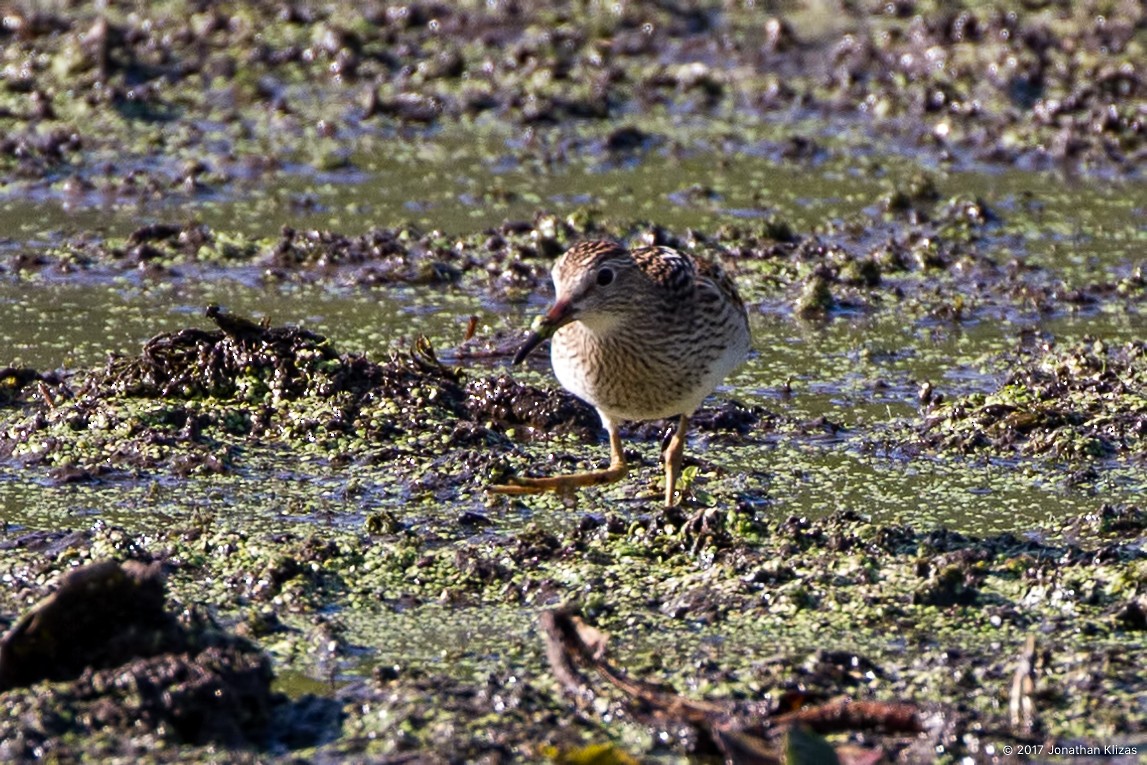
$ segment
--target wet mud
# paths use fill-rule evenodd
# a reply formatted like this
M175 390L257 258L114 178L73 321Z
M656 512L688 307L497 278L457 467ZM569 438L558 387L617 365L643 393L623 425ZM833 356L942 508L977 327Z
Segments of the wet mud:
M6 79L4 116L13 128L0 146L7 172L32 188L51 187L72 198L132 198L204 194L232 184L264 183L298 158L323 171L337 171L353 161L343 143L375 119L416 127L487 117L535 128L576 121L606 121L660 108L707 118L739 110L766 118L811 113L868 120L941 157L969 154L990 162L1043 166L1066 162L1133 173L1144 158L1143 8L1137 2L1024 4L964 9L931 2L817 4L776 16L751 5L587 5L577 10L553 5L411 3L400 6L335 4L320 8L260 1L229 10L171 1L139 14L113 4L102 14L80 3L13 8L4 26ZM617 155L647 150L658 138L624 124L608 132L601 149ZM143 125L142 146L122 153L121 137L129 125ZM154 152L169 159L161 169L148 168L144 157ZM562 155L539 142L535 149L547 162ZM224 147L209 158L195 150L212 141ZM809 154L816 144L790 145L789 155ZM335 90L334 109L314 91ZM272 135L279 151L266 151Z
M756 4L216 4L173 1L149 5L19 4L3 12L0 99L0 284L17 296L67 284L181 297L199 283L231 282L274 295L274 310L258 316L201 304L175 328L101 345L106 361L30 363L0 352L0 485L10 516L0 520L2 756L5 760L267 761L677 761L731 755L757 762L1014 762L1015 746L1147 747L1141 655L1147 639L1147 517L1134 492L1143 482L1147 362L1142 338L1147 17L1140 3L1025 3L989 8L922 2L819 4L765 11ZM597 467L606 455L596 414L537 369L502 371L548 291L550 265L572 242L589 237L681 247L721 261L736 279L755 322L822 339L825 326L903 324L913 335L860 336L818 360L849 368L849 382L768 366L791 348L757 347L763 374L719 392L694 417L680 510L660 507L655 456L672 423L632 423L622 433L634 472L615 488L519 502L484 492L510 475ZM930 495L907 490L896 520L874 519L864 498L940 466L966 475L976 493L1001 473L1011 492L1071 495L1080 512L1042 514L983 532L929 513ZM308 327L292 299L302 287L409 304L370 347ZM609 649L581 654L583 677L555 662L554 615L577 613L587 635L609 633ZM422 326L460 295L500 319L431 332ZM788 496L833 480L853 483L808 514L779 512ZM805 402L819 384L831 404L813 412ZM822 203L803 175L833 184ZM903 364L933 354L929 374ZM877 466L857 480L847 461ZM0 314L20 307L2 293Z
M205 600L234 629L321 677L352 657L360 640L377 640L324 613L412 614L444 604L460 613L489 611L507 628L547 606L579 602L592 619L629 637L643 672L666 673L653 652L662 629L717 630L732 647L669 672L680 681L718 695L735 688L825 701L843 693L857 700L886 698L923 705L932 721L926 735L875 739L903 761L926 762L937 748L957 756L1083 733L1099 723L1115 738L1135 730L1142 682L1134 662L1110 664L1103 683L1080 685L1087 666L1136 649L1146 624L1141 580L1143 511L1113 505L1055 531L1044 541L874 525L853 510L816 522L794 517L778 521L758 506L767 489L749 485L730 497L697 489L686 493L701 515L659 509L652 495L630 510L592 503L589 513L572 511L560 530L487 531L504 500L457 516L453 544L436 543L396 512L371 515L359 529L248 536L217 516L135 538L118 528L63 536L9 532L4 544L9 576L26 583L11 591L5 610L44 590L37 578L113 550L117 559L162 561L173 569L172 596ZM255 322L212 306L206 313L218 328L156 336L134 357L113 358L105 367L62 380L11 371L3 453L62 482L263 469L244 446L273 443L292 454L316 442L334 465L346 459L386 466L390 479L446 499L501 478L516 441L574 439L580 452L594 431L593 412L564 393L525 386L506 377L475 377L440 362L427 340L381 364L334 350L326 339L309 331ZM218 725L195 711L200 695L232 675L161 696L168 708L140 708L113 689L69 688L55 703L31 694L60 687L21 675L23 722L43 734L13 729L13 756L27 756L46 741L66 752L94 752L38 717L66 708L113 738L97 745L122 753L139 746L139 735L195 745L211 739L250 752L299 747L342 755L443 749L480 757L576 750L603 739L634 748L634 730L692 730L689 720L635 720L620 732L595 712L574 716L550 687L538 639L526 641L502 678L463 680L487 662L464 654L454 669L380 664L371 682L351 684L335 694L336 708L311 697L294 702L241 687L234 703L258 712L250 730ZM128 673L150 688L204 671L168 667L188 639L158 610L163 590L141 569L131 569L148 588L139 603L117 594L118 609L97 609L102 619L122 613L178 635L144 642L163 659L125 658ZM726 402L703 410L696 421L706 440L734 447L784 423L764 410ZM999 650L1035 636L1043 693L1032 702L1040 716L1012 720L993 701L1008 689L1020 659ZM1092 370L1095 379L1073 375L1072 395L1136 395L1128 375L1143 353L1131 346L1114 350L1106 365L1080 351L1062 358ZM120 655L124 632L118 622L115 637L85 628L94 645L74 662L87 678ZM712 740L692 732L665 744L636 744L652 754L711 752ZM963 419L939 413L971 406L960 401L935 407L920 433L947 427L947 440L958 439ZM853 646L857 629L873 634L852 651L800 653L829 635L846 635ZM87 574L61 578L55 600L71 626L84 617L66 605ZM1055 381L1054 369L1043 360L1004 387ZM767 669L759 664L752 633L786 646ZM137 580L97 561L102 584L83 597ZM430 441L446 456L428 476L414 453ZM42 606L11 628L8 647L52 611ZM971 688L993 689L971 708L949 701ZM117 725L138 725L142 713L147 733L116 739ZM1044 424L1012 431L1075 440ZM658 426L647 424L627 432L630 438L659 439ZM286 720L315 729L293 737L275 725ZM75 711L93 703L119 712L88 716ZM1006 423L1009 415L987 403L979 410ZM944 442L933 448L967 450L979 444ZM201 591L203 580L224 585L217 593ZM824 430L805 422L791 435ZM53 648L54 673L68 666ZM265 686L271 665L257 660ZM963 626L942 627L957 612Z
M597 703L578 709L555 688L535 622L540 609L576 602L590 622L614 634L610 645L633 677L672 683L701 705L746 700L755 715L831 703L843 695L859 702L892 702L916 708L924 733L863 734L852 743L881 749L895 761L930 762L938 751L950 757L1002 757L1003 746L1098 738L1133 742L1144 685L1134 657L1144 631L1140 542L1146 520L1138 507L1105 507L1093 518L1078 520L1043 542L1007 535L987 538L869 523L856 512L819 520L770 520L741 509L710 514L701 542L681 530L685 518L659 509L637 519L574 514L563 532L480 535L459 545L425 545L406 529L368 534L334 530L260 538L217 526L163 530L141 541L113 527L75 535L10 534L3 544L13 585L4 597L5 612L44 594L59 566L95 562L62 579L50 603L68 612L52 620L27 616L12 630L5 649L57 628L59 618L115 622L115 643L93 628L74 650L90 664L76 680L34 681L5 695L23 711L10 719L9 751L18 758L47 745L64 758L86 752L129 754L148 742L225 744L237 755L290 750L327 756L392 756L448 750L465 759L576 752L594 742L661 756L701 754L713 746L678 708L630 719L628 694L597 689ZM270 667L257 644L322 678L355 653L364 638L350 614L362 610L434 619L444 606L466 619L494 618L518 638L483 655L464 651L427 662L388 648L368 679L341 685L330 702L304 695L293 701L267 690ZM170 570L166 611L160 586L152 584L140 602L117 596L114 607L101 608L98 592L111 593L151 565L99 563L110 552L122 560L162 559ZM664 663L664 634L684 629L690 637L681 667ZM194 604L206 602L243 638L227 637ZM242 709L218 718L217 688ZM751 634L768 635L772 653L751 649ZM77 586L86 586L82 610L66 606ZM143 655L115 663L125 642ZM220 650L239 650L243 661L218 656ZM1035 648L1025 660L1024 636L1032 636ZM705 643L706 632L725 636L719 643Z

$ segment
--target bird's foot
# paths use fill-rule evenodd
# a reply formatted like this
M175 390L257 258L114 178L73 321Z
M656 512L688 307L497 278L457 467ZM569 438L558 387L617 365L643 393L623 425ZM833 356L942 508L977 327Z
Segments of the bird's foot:
M546 477L526 477L510 476L507 484L495 484L488 487L490 492L511 495L522 495L552 492L564 495L569 495L582 488L613 483L621 480L627 474L627 467L623 465L614 465L606 469L587 472Z

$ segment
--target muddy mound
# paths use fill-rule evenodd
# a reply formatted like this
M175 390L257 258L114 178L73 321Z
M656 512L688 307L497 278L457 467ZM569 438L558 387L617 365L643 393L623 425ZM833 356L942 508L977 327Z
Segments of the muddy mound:
M1016 371L1008 375L999 389L989 395L974 395L936 407L922 423L919 430L926 446L965 451L984 449L998 452L1048 456L1056 458L1088 458L1141 454L1147 434L1147 418L1138 402L1147 382L1147 347L1142 342L1111 346L1098 339L1067 348L1043 347L1030 352Z
M548 437L557 432L571 432L594 439L601 425L592 409L560 389L524 385L506 376L466 378L460 370L441 363L429 342L420 337L409 350L378 364L359 354L338 353L325 337L296 327L263 325L211 306L206 313L218 330L191 328L152 337L136 356L113 356L104 367L67 376L45 376L28 369L8 373L6 395L11 402L0 429L0 456L51 467L57 482L77 482L105 476L110 471L168 469L180 475L231 471L240 448L253 443L293 449L318 447L332 461L384 462L397 469L418 473L416 461L441 451L436 468L445 476L471 473L474 465L497 460L480 448L501 442L510 431L520 438ZM418 442L423 440L440 446L430 452Z
M260 740L275 700L271 690L272 676L269 659L247 641L227 634L206 621L180 620L165 610L165 590L158 564L105 561L72 570L61 578L58 589L21 618L0 641L0 688L6 708L12 711L0 725L0 751L5 759L22 760L33 755L47 740L66 735L102 734L149 731L153 738L171 743L247 746Z

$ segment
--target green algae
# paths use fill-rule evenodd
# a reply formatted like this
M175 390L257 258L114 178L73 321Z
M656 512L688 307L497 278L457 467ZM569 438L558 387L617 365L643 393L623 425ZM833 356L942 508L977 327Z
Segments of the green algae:
M346 719L319 718L322 735L265 745L323 759L452 750L464 757L533 756L604 741L667 761L691 752L688 738L635 725L614 702L574 715L546 671L533 630L538 609L573 599L610 632L625 663L696 695L771 697L793 690L937 703L952 725L918 761L982 755L1013 735L1000 711L1024 639L1039 633L1041 734L1097 742L1143 728L1141 672L1142 524L1109 502L1134 502L1142 490L1137 358L1123 352L1142 338L1142 128L1133 108L1141 92L1142 10L1127 3L954 8L929 2L776 11L589 5L581 22L544 3L512 18L506 4L357 9L252 3L193 12L175 1L138 8L12 9L3 28L0 164L0 337L14 371L0 376L0 428L35 434L0 465L5 620L43 594L66 568L103 556L168 560L175 604L202 604L271 653L293 693L337 697ZM575 238L601 235L687 247L723 259L751 304L758 356L719 393L687 447L690 505L711 510L700 527L656 508L658 425L625 432L635 470L623 485L584 493L576 510L551 497L508 504L482 491L509 471L595 465L606 455L584 406L558 428L529 418L559 411L548 372L518 373L529 392L493 371L546 289L550 261ZM463 365L467 413L442 408L439 378L364 402L329 385L343 364L315 346L301 355L302 393L255 366L211 386L68 399L117 352L129 363L148 337L208 326L195 318L207 303L325 334L332 346L382 366L425 333L448 367ZM153 730L89 737L83 727L48 743L61 759L157 752L158 761L209 757ZM19 714L51 716L62 688L44 688ZM731 396L745 401L747 427L719 426ZM1068 395L1048 399L1047 372L1062 368ZM477 338L459 345L469 316L479 316ZM816 297L809 320L795 320L807 292ZM230 748L229 760L262 757Z
M1007 649L1026 638L1030 615L1013 628L996 612L951 615L1005 598L985 561L936 563L930 551L905 561L824 553L848 542L812 542L813 560L799 558L806 539L825 534L801 519L863 508L862 530L893 523L890 539L920 539L895 524L964 528L981 534L1050 527L1096 506L1095 490L1108 499L1136 496L1142 477L1119 456L1074 479L1052 465L923 458L904 434L947 399L989 394L1007 367L1023 317L1011 315L1005 334L987 322L892 316L874 299L868 311L801 324L777 320L777 309L754 319L761 354L757 370L728 389L753 402L744 428L702 424L690 443L690 501L717 509L695 538L682 533L686 521L654 510L657 426L626 431L636 468L624 485L585 493L582 516L553 498L511 503L485 498L482 486L543 461L571 467L596 463L592 413L556 436L537 426L505 420L524 390L495 379L460 347L443 357L464 361L471 423L450 403L460 392L450 367L404 352L381 364L345 355L307 331L269 328L303 342L292 350L242 350L242 334L271 331L241 320L203 346L242 361L221 377L187 363L204 357L202 348L155 368L156 353L180 337L201 341L208 330L179 330L148 343L149 349L44 385L14 383L4 417L9 437L30 426L53 439L53 449L12 452L56 465L51 491L22 478L4 481L10 534L98 517L95 552L132 556L156 547L183 565L184 585L269 651L281 668L337 687L379 666L380 689L351 685L349 715L331 751L347 754L437 746L452 735L481 753L491 720L484 701L434 713L429 733L424 697L452 693L484 700L475 683L492 683L489 698L504 692L509 664L521 714L498 717L523 753L539 741L569 746L607 738L635 751L658 751L659 744L637 728L582 722L574 733L534 727L562 710L528 635L537 607L578 599L604 627L635 641L636 665L704 694L783 692L793 666L832 667L808 651L830 640L905 679L907 686L871 681L850 687L863 699L913 696L941 702L1007 677ZM1115 599L1092 599L1081 630L1111 630L1092 653L1057 647L1084 668L1137 644L1117 626L1138 592L1122 584ZM784 296L825 249L792 231L799 246L770 253L766 273L790 275L755 294ZM458 319L439 316L446 337L462 331L461 317L486 306L474 297L441 295L454 285L401 287L419 299L409 317L456 304ZM419 369L428 377L401 389L369 383L349 399L333 381L360 362L367 369ZM1090 700L1052 712L1049 735L1084 736ZM918 273L950 290L960 279L943 252L895 286L906 295ZM1099 720L1104 734L1134 729L1136 708L1119 701ZM889 292L888 279L851 279L843 269L833 285L858 296ZM646 656L641 637L670 633L679 658L667 664ZM968 665L993 657L991 671L934 672L953 646ZM286 294L336 307L345 304L336 292L287 284ZM327 234L305 259L339 258L350 238ZM928 632L902 644L871 638L911 624L929 624ZM537 231L573 232L546 216L517 236L535 245ZM410 623L444 625L423 633L428 652L409 648ZM977 726L997 712L991 692L970 707ZM760 677L761 635L766 635L775 673ZM407 237L441 260L434 232ZM187 540L155 529L155 507ZM1136 582L1136 569L1117 565L1109 581ZM882 594L848 595L869 580L883 584ZM105 523L138 530L104 540ZM542 399L517 412L549 411L557 401ZM756 563L728 565L729 546ZM920 380L936 381L929 399L918 399ZM518 635L509 645L488 640L485 634ZM829 673L824 693L837 692L840 675ZM84 561L70 546L59 564ZM739 268L742 281L756 268L751 257ZM1055 678L1076 693L1076 674ZM373 328L361 337L397 342ZM768 588L758 599L745 575ZM774 529L775 519L791 517L791 530ZM461 269L463 286L481 271ZM550 386L547 374L522 377ZM373 315L365 298L357 315ZM478 247L477 236L454 251ZM1011 302L1005 290L988 298Z
M1142 395L1145 384L1144 348L1140 342L1113 347L1098 339L1072 347L1060 348L1047 345L1034 350L1026 361L994 392L950 402L932 413L921 428L928 440L968 452L981 446L1000 452L1015 451L1029 455L1043 455L1071 463L1112 455L1135 455L1143 452L1144 418L1147 414L1147 402Z
M483 731L494 723L514 746L607 739L634 748L633 730L580 718L576 726L555 728L546 721L561 713L532 628L539 606L580 601L599 627L627 636L613 646L619 661L701 697L743 693L760 698L800 688L804 694L834 696L844 687L854 698L935 700L966 698L960 729L982 743L1012 739L997 726L997 695L1006 692L1018 646L1034 631L1041 650L1057 659L1041 669L1041 723L1050 737L1101 740L1135 730L1143 679L1133 666L1104 658L1137 649L1143 638L1115 617L1121 605L1143 593L1143 573L1127 537L1081 518L1088 540L1072 542L1072 528L1059 541L1027 542L1010 535L980 538L876 524L855 515L839 514L823 521L759 522L752 542L733 533L708 554L692 555L675 530L658 519L630 528L611 519L598 527L579 522L553 534L527 528L517 534L480 535L458 545L425 544L419 535L400 534L377 538L331 528L319 533L254 533L224 528L170 528L138 541L115 527L95 526L53 559L24 545L8 547L6 611L13 610L12 597L53 571L108 555L141 555L160 551L174 568L168 584L174 602L210 603L219 618L252 634L283 666L343 685L351 674L374 670L366 686L347 685L342 738L329 751L365 755L441 744L445 725L464 747L490 747ZM459 699L433 712L417 694ZM1098 663L1106 666L1103 683L1087 682L1083 670ZM958 737L944 740L953 757L974 742ZM1136 517L1105 509L1106 524ZM1090 635L1086 647L1073 645L1079 629ZM963 590L951 590L949 572L955 572ZM358 650L377 645L364 665Z
M997 161L1079 161L1086 165L1132 165L1143 140L1132 104L1140 86L1134 63L1142 50L1141 9L1128 3L1089 8L952 8L940 3L914 3L889 13L883 5L853 8L830 21L805 8L769 18L753 7L629 8L613 13L593 4L578 12L542 5L528 9L472 4L447 7L413 4L400 14L339 3L286 16L264 2L191 15L176 1L129 13L121 8L10 16L5 62L16 75L8 94L11 122L32 121L16 164L27 172L108 148L101 138L131 130L143 145L159 145L174 157L191 156L199 142L226 141L237 158L259 158L274 141L290 156L328 168L330 152L301 149L313 139L357 134L362 122L379 119L400 127L499 118L530 129L575 120L593 122L642 110L716 117L738 110L782 118L816 109L840 112L900 130L921 147L951 151L969 147ZM47 142L38 137L34 122L48 122L62 138ZM167 174L178 182L201 175L175 164ZM77 127L85 141L82 153L66 141ZM773 32L762 49L761 24ZM188 114L207 116L185 128Z
M1110 683L1086 683L1087 668L1140 645L1138 633L1121 629L1116 613L1141 590L1142 577L1115 552L1110 570L1081 567L1079 575L1053 586L1024 584L1026 554L1035 571L1077 552L1001 537L967 565L936 558L937 551L981 544L974 539L929 537L887 523L962 524L951 515L931 517L925 507L944 506L918 484L901 477L900 494L886 498L890 520L769 521L788 514L788 504L831 516L841 506L879 507L863 490L891 485L870 475L871 458L855 460L864 472L851 479L835 457L818 473L807 468L801 482L826 496L824 504L801 500L777 447L771 449L764 474L738 461L738 449L727 434L705 449L699 479L718 508L740 507L717 534L699 546L681 536L681 521L643 514L650 503L613 504L659 472L653 464L638 471L634 486L589 494L589 507L611 508L604 522L546 501L531 504L530 515L551 518L540 527L513 520L512 508L479 508L496 529L490 533L433 503L409 505L394 525L364 537L366 513L382 499L369 487L371 470L330 471L330 484L313 478L326 460L309 465L307 483L321 487L318 496L285 476L282 482L209 481L191 516L174 510L196 481L140 493L136 509L116 487L60 487L62 505L76 507L78 497L114 493L124 524L146 530L143 537L98 525L92 543L91 557L159 550L179 567L172 584L175 597L211 603L227 622L257 637L279 666L337 686L376 667L378 689L349 685L342 735L328 751L377 755L460 740L475 753L492 745L484 732L494 723L525 753L540 741L568 746L607 739L632 751L657 751L656 741L629 725L599 727L587 719L560 732L542 722L562 712L531 633L537 607L571 600L581 602L600 626L627 636L624 660L697 695L778 694L794 687L835 695L842 686L838 656L821 656L814 647L832 643L880 670L843 684L857 698L911 698L941 701L1009 682L1012 654L1036 623L1057 625L1047 649L1063 659L1043 674L1059 702L1044 718L1048 736L1097 740L1135 729L1135 672L1110 666ZM1012 529L1025 513L984 485L1015 486L1016 470L1002 465L988 482L982 472L955 505L988 495L986 528ZM816 434L792 419L770 419L771 428L801 449L812 450ZM1055 527L1055 515L1021 483L1015 498L1031 507L1029 524ZM996 692L974 698L962 714L981 721L997 715ZM158 532L141 513L160 501L180 531ZM453 692L476 701L430 712L419 699ZM247 448L242 458L256 475L275 463L260 460L257 449ZM964 473L957 465L932 485L947 494ZM72 547L51 566L81 564L89 555ZM1087 650L1070 647L1078 630L1092 634ZM575 440L547 442L543 448L585 448ZM323 531L298 534L298 522L309 519ZM674 634L672 656L666 657L665 632ZM1097 694L1107 701L1103 715L1095 715ZM26 523L41 527L45 518L31 512ZM20 564L10 575L27 578ZM991 744L991 732L975 740Z

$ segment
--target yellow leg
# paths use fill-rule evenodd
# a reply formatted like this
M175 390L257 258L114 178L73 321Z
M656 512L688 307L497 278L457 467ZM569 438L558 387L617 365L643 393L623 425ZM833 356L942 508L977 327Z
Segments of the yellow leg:
M606 423L610 440L611 460L608 468L580 473L537 478L515 476L510 478L511 483L491 485L488 489L496 494L520 495L553 492L568 494L579 488L613 483L622 479L628 471L617 426L612 423Z
M685 435L688 423L688 415L681 415L679 421L677 430L671 440L664 453L665 471L665 503L668 508L675 504L675 493L676 485L681 473L685 441Z

